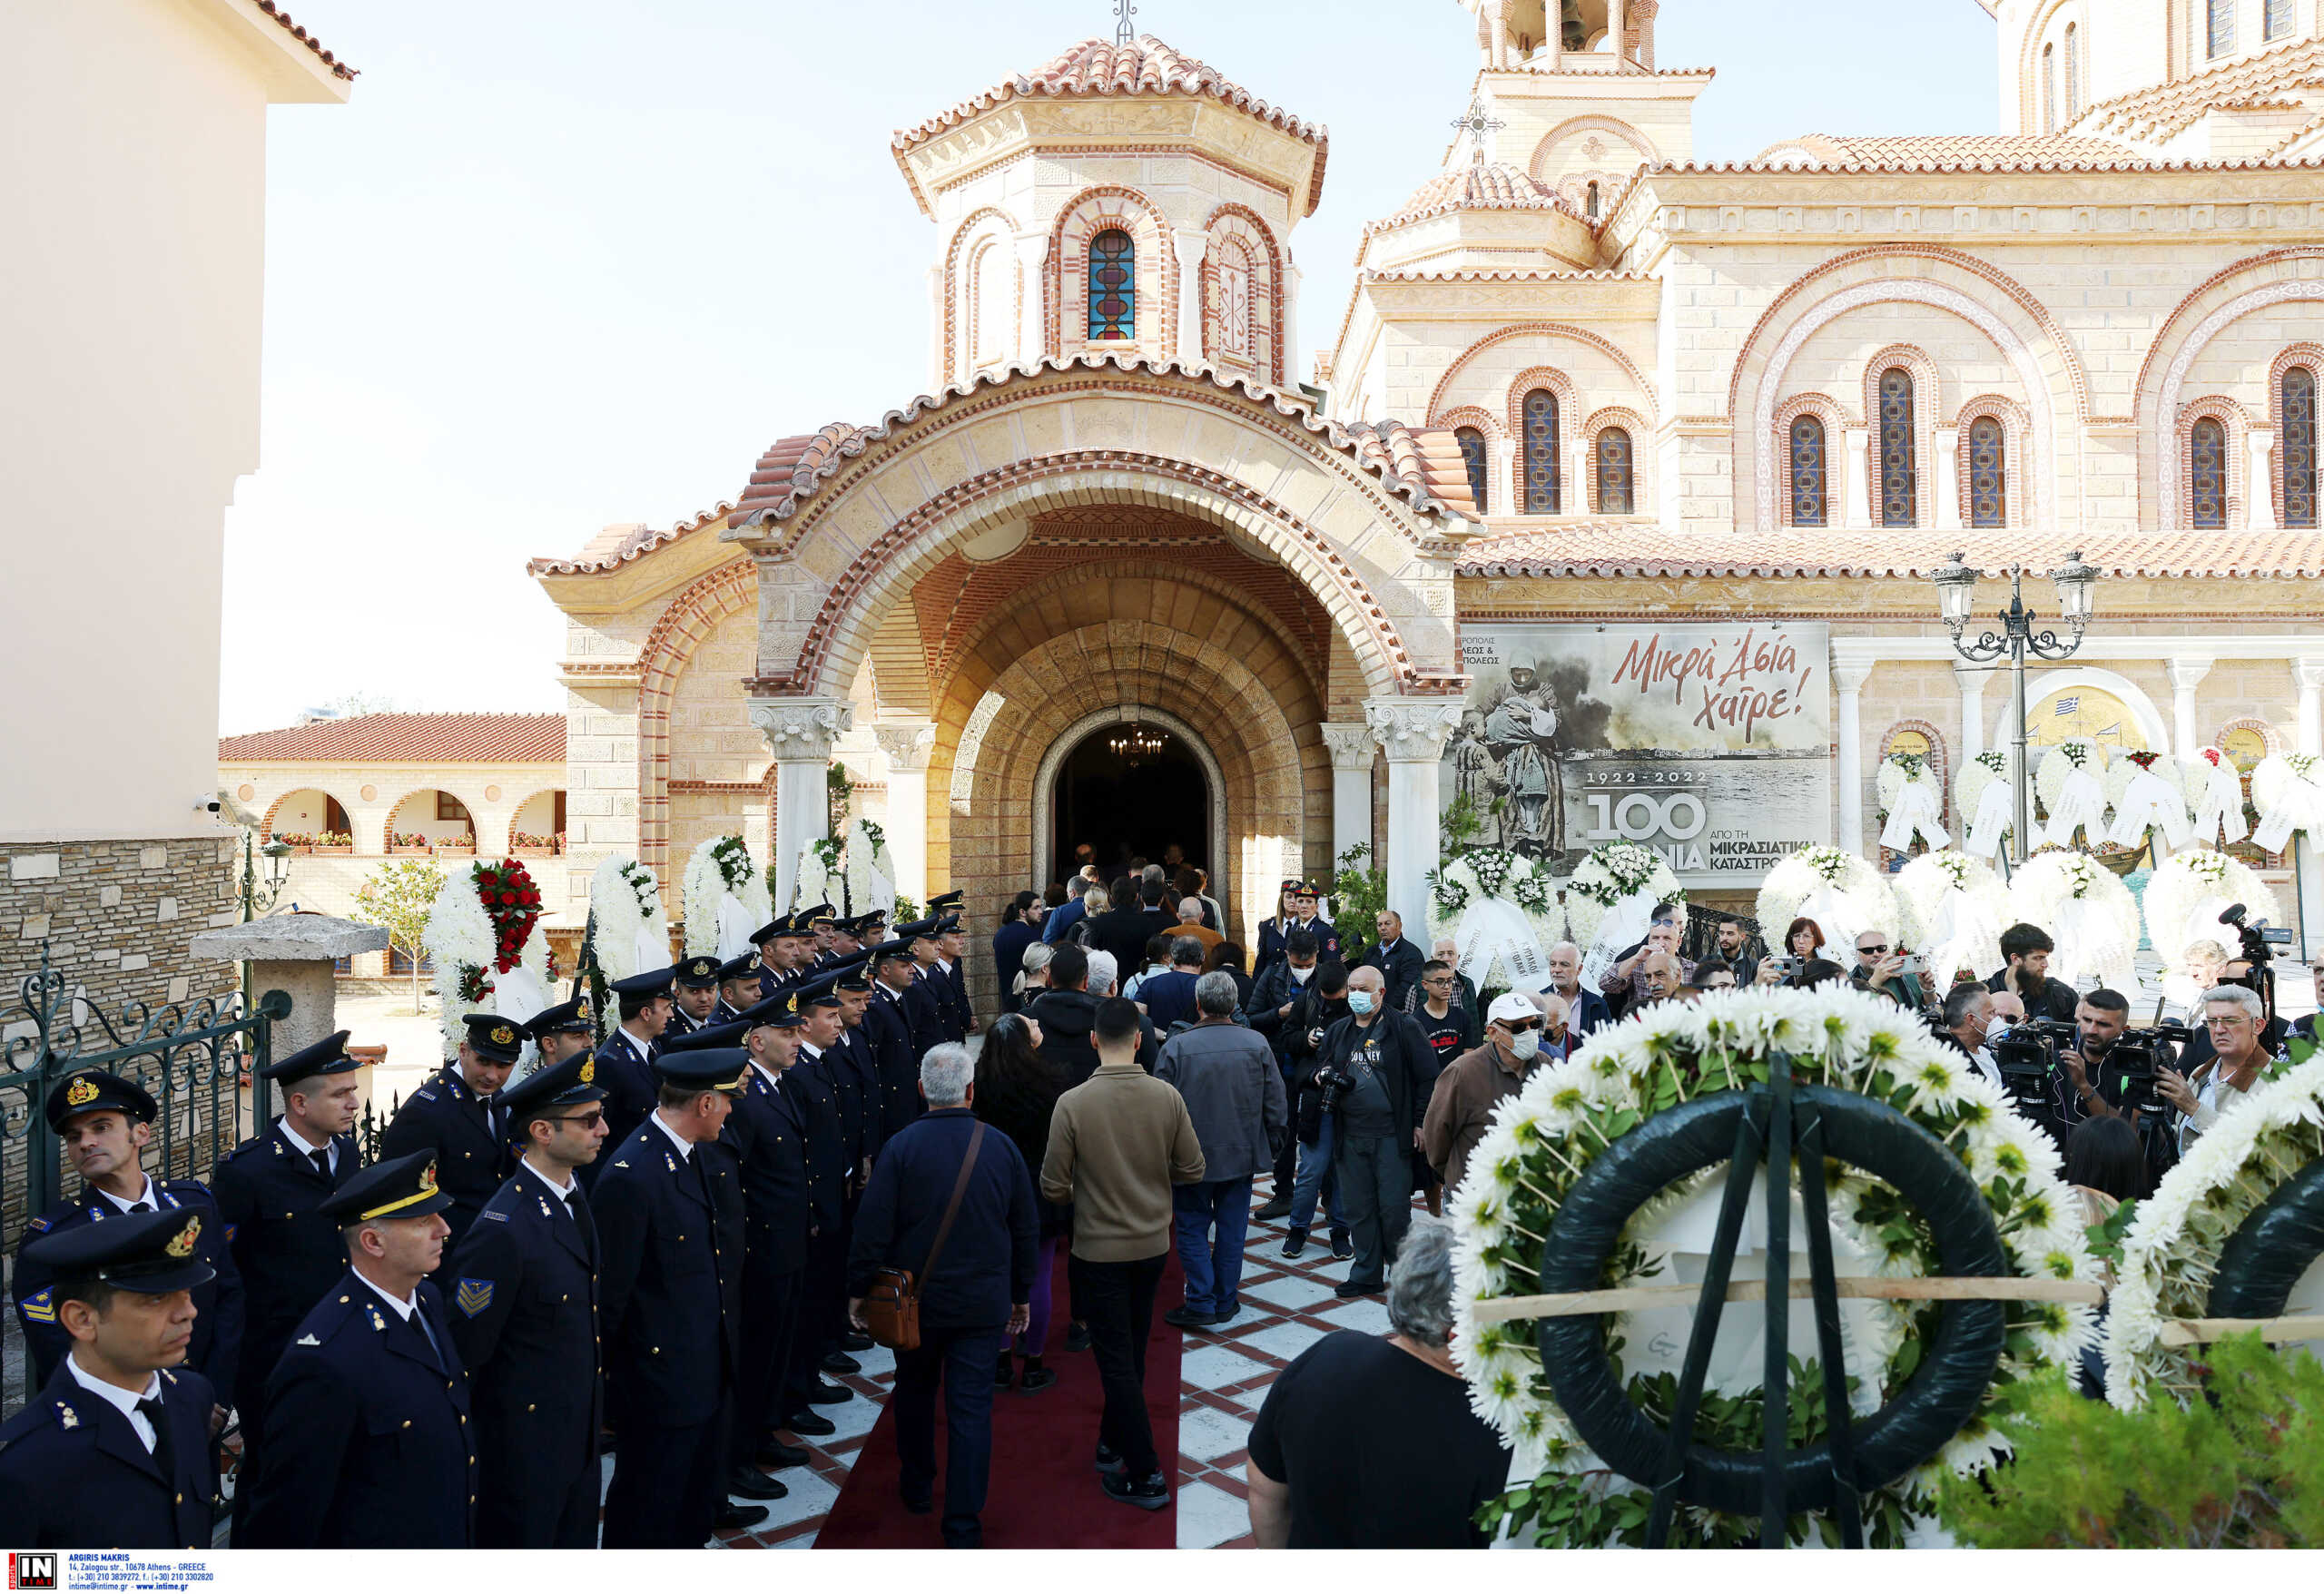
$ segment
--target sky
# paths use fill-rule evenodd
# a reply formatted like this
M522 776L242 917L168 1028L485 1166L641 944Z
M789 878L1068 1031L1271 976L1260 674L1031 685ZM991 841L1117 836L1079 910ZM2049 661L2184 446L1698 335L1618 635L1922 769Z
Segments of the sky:
M571 555L608 524L672 525L737 495L767 443L837 420L872 420L924 389L929 264L940 243L894 166L888 136L1115 25L1108 0L819 5L746 0L295 0L297 19L360 72L349 104L271 111L261 465L228 511L221 733L293 724L300 708L352 696L403 709L562 712L563 621L525 567L531 556ZM1354 0L1331 7L1250 0L1140 0L1136 25L1331 133L1323 203L1291 239L1303 274L1302 339L1312 347L1338 325L1360 231L1438 170L1477 67L1471 20L1457 0ZM1787 0L1782 5L1663 0L1656 39L1659 64L1718 69L1696 107L1697 159L1740 161L1796 133L1992 132L1996 126L1994 24L1974 0Z

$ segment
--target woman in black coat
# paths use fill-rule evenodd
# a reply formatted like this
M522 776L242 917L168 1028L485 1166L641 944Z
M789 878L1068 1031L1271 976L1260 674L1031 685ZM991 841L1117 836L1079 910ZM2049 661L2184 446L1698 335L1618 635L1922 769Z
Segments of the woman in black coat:
M1042 1354L1051 1317L1051 1286L1058 1245L1070 1232L1071 1206L1054 1205L1038 1196L1039 1170L1045 1164L1052 1114L1057 1101L1069 1083L1063 1070L1041 1057L1039 1023L1021 1012L1000 1015L987 1033L976 1064L972 1110L977 1117L1010 1138L1034 1174L1040 1245L1029 1304L1029 1319L1026 1332L1017 1339L1017 1352L1024 1357L1020 1392L1033 1393L1056 1382L1057 1373L1044 1366ZM996 1389L1009 1386L1013 1373L1009 1348L1004 1344L995 1373Z

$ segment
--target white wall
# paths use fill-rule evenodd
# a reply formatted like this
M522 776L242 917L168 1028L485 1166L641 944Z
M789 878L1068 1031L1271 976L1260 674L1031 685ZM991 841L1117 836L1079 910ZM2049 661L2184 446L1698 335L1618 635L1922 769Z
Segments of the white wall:
M0 257L0 550L8 573L5 609L11 687L0 704L0 839L189 834L207 827L192 804L216 783L222 517L237 476L257 468L266 113L269 99L342 100L346 89L296 40L242 0L73 0L0 8L0 205L10 240Z

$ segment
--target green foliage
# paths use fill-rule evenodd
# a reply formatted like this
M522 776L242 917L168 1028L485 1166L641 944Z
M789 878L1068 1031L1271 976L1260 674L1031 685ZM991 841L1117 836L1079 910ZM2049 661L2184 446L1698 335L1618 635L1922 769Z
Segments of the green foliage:
M1385 872L1368 866L1372 849L1361 842L1342 853L1331 890L1335 910L1334 923L1341 942L1343 960L1351 967L1377 941L1376 915L1387 907Z
M356 893L354 918L387 929L392 947L409 959L414 1014L421 1012L419 969L424 949L422 941L436 898L446 880L442 870L430 860L406 858L384 864L367 877Z
M2314 1485L2324 1474L2324 1368L2307 1353L2281 1354L2250 1333L2214 1343L2202 1363L2207 1396L2184 1408L2166 1397L2132 1414L2078 1395L2060 1377L2030 1382L2016 1392L2001 1426L2015 1447L2015 1460L1984 1481L1947 1479L1941 1498L1942 1519L1963 1544L1999 1548L2273 1548L2324 1545L2324 1498Z
M839 839L846 834L852 812L853 782L852 776L844 764L835 760L827 766L828 834Z
M2138 1203L2133 1200L2121 1202L2102 1223L2084 1226L2090 1250L2093 1257L2118 1270L2122 1264L2123 1244L2136 1214Z
M1443 812L1441 821L1441 852L1445 862L1449 863L1464 853L1482 844L1488 813L1500 810L1501 799L1495 799L1490 810L1481 808L1471 794L1464 792L1456 796Z

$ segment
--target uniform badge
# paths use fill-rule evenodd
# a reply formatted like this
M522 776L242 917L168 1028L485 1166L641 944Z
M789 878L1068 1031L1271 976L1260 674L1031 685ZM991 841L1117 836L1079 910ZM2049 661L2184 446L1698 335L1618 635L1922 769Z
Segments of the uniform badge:
M584 1058L578 1076L581 1085L587 1086L593 1084L595 1072L594 1056Z
M44 1216L32 1218L27 1226L36 1232L45 1232L51 1225L51 1220Z
M514 1045L517 1040L515 1029L504 1024L494 1028L489 1035L495 1044L504 1046Z
M310 1333L300 1337L295 1343L300 1346L320 1346L320 1342L317 1336Z
M554 1215L547 1202L545 1197L537 1197L543 1217L550 1217Z
M74 1081L67 1090L66 1099L69 1106L78 1107L96 1099L100 1092L97 1084L89 1077L84 1076Z
M71 1406L59 1401L56 1407L59 1415L60 1428L69 1431L75 1429L80 1425L77 1414Z
M197 1215L188 1220L184 1228L165 1245L164 1249L166 1255L173 1258L183 1258L192 1255L201 1228L201 1221Z
M425 1191L433 1192L438 1188L436 1165L435 1161L431 1159L420 1171L419 1177L419 1187Z
M238 1225L229 1224L224 1232L225 1239L230 1245L235 1238L238 1229Z
M455 1304L468 1316L474 1318L489 1307L494 1291L494 1281L462 1277L458 1283L455 1294Z
M19 1304L24 1317L28 1321L52 1324L56 1321L56 1313L51 1288L44 1288L35 1294L21 1298Z
M368 1313L376 1331L385 1332L386 1326L383 1316L375 1309L370 1309Z
M675 1174L678 1166L671 1154L665 1152L665 1163L668 1170Z
M578 1018L584 1021L589 1020L592 1015L590 1003L586 997L576 1001L576 1015Z

